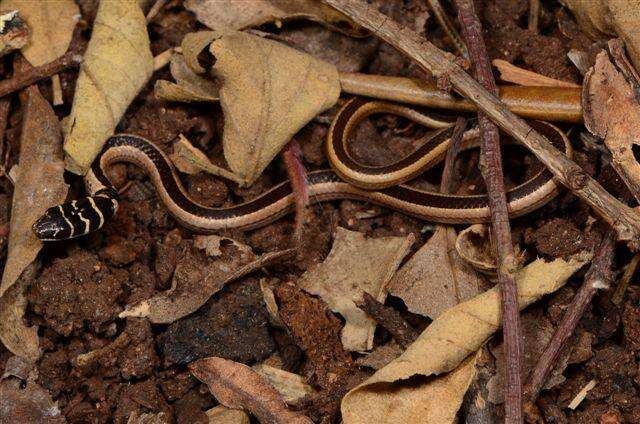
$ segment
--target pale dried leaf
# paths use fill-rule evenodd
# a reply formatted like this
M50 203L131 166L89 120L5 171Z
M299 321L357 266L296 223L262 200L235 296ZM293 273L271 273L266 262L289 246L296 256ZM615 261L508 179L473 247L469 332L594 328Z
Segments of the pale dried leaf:
M389 285L389 292L393 295L402 299L410 311L434 319L444 310L476 295L482 284L481 277L464 261L460 257L454 248L456 239L456 230L450 226L437 226L436 230L432 236L393 277Z
M235 246L242 254L246 254L253 258L254 256L251 247L230 238L216 235L198 235L194 237L194 246L199 249L204 251L209 256L221 256L223 253L220 247L224 244L229 244Z
M578 88L581 86L574 83L554 79L516 66L502 59L494 59L492 62L493 66L499 70L501 80L524 86L534 86L557 87L569 87Z
M175 166L182 172L192 175L202 171L225 178L240 184L242 183L242 179L226 169L219 167L213 164L202 151L195 147L181 134L173 147L173 152L170 157Z
M197 31L185 35L181 44L181 49L187 66L196 74L203 74L207 72L207 69L203 68L200 64L198 57L206 47L207 49L212 42L221 35L219 32L211 31Z
M29 29L17 10L13 10L0 15L0 57L1 57L25 46L29 39ZM1 8L7 10L4 6Z
M117 124L131 102L151 76L153 69L153 57L151 53L146 20L136 0L100 1L94 24L92 35L86 51L77 82L72 110L68 120L68 129L64 145L64 149L67 154L67 169L81 175L85 174L100 151L107 138L112 135Z
M8 378L0 382L0 423L7 423L34 424L63 424L67 422L65 418L58 407L57 402L54 403L49 393L35 382L28 380L23 388L24 382L16 378Z
M292 252L282 251L267 253L257 257L251 252L237 251L218 257L210 258L204 257L191 249L187 248L181 252L173 277L172 286L169 290L149 299L128 307L120 313L119 317L147 317L152 323L170 323L194 312L202 306L210 297L221 289L228 283L245 275L279 260Z
M337 26L353 25L349 19L334 9L316 0L256 0L248 1L226 0L186 0L185 8L193 12L199 21L214 30L237 30L260 25L271 22L278 22L291 19L307 19L323 23L333 24Z
M311 424L312 422L309 418L289 410L282 397L270 383L263 377L249 367L243 364L217 357L212 357L189 363L189 368L194 376L206 384L213 395L221 404L230 408L246 410L256 417L262 424Z
M366 291L378 301L384 302L389 281L414 242L414 236L396 237L366 238L364 234L339 227L336 232L335 238L331 251L324 262L307 272L299 279L298 285L309 293L322 297L332 310L341 314L346 322L341 335L342 344L346 350L357 351L371 350L376 322L357 306L354 302L360 300L362 291Z
M0 288L0 296L13 284L25 268L35 259L43 244L36 236L32 229L33 224L48 208L64 202L67 192L67 186L63 178L64 166L60 145L61 141L61 129L54 111L35 86L31 86L22 93L24 111L20 142L20 165L15 182L15 189L12 202L8 255Z
M455 247L458 254L461 258L472 266L476 271L493 277L496 276L496 263L490 239L490 230L489 226L482 224L474 224L459 233L457 237Z
M624 76L610 61L607 53L603 51L597 55L595 66L585 76L583 92L583 106L585 125L590 132L604 139L605 144L611 153L613 166L635 197L640 199L640 166L634 156L632 146L640 143L636 135L640 129L640 104L636 98L633 86L626 80Z
M250 418L244 411L235 409L231 409L221 405L220 405L205 411L205 413L209 420L209 424L250 424Z
M601 0L560 0L560 2L570 9L582 30L590 37L594 39L601 39L608 35L612 35L614 31L608 9L605 3Z
M464 359L475 352L500 325L500 296L498 288L494 288L442 313L399 358L377 372L369 379L349 392L343 399L341 407L345 424L366 422L389 423L406 423L445 422L428 420L432 413L441 416L442 412L423 408L423 402L429 402L431 378L423 384L406 384L413 375L429 377L446 373L458 367ZM561 287L571 275L587 263L591 256L585 252L566 260L560 259L550 262L539 259L520 270L516 276L520 308L524 307Z
M401 355L403 351L399 344L392 339L389 343L376 347L369 353L355 361L360 366L367 367L376 370L380 369L387 365Z
M254 370L269 381L280 394L286 403L290 404L295 402L310 394L315 393L315 390L306 381L304 377L263 363L253 366Z
M263 170L300 129L314 117L335 104L340 92L338 73L335 67L277 42L244 33L232 32L222 35L211 43L210 50L216 61L211 73L222 80L220 91L220 101L225 117L223 140L224 155L231 170L243 179L245 185L250 185L259 177Z
M280 317L278 312L279 310L275 297L272 285L267 279L264 278L260 280L260 287L263 295L263 299L269 316L270 323L276 327L281 328L286 328ZM272 281L278 282L278 279L272 279Z
M142 413L137 411L133 411L129 416L126 424L171 424L172 422L171 418L164 412L152 413Z
M157 99L168 101L176 101L189 102L193 101L204 102L213 102L218 101L218 88L215 82L194 72L187 65L183 55L175 54L171 57L170 68L173 77L176 81L175 84L171 82L162 80L158 80L155 85L154 92Z

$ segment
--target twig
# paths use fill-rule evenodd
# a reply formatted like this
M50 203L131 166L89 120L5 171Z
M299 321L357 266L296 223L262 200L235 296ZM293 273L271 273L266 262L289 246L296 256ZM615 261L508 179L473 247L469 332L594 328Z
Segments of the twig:
M66 69L78 66L83 60L82 56L74 52L69 52L53 61L38 67L34 67L6 80L0 81L0 98L29 86L42 79L50 77Z
M617 306L620 306L624 298L624 295L627 289L631 279L635 273L637 269L640 262L640 254L636 254L626 266L622 277L618 283L614 292L611 298L611 302Z
M615 243L615 233L609 229L604 236L599 246L590 268L585 276L583 284L577 292L565 313L562 320L552 338L529 377L529 381L525 388L525 394L527 401L533 403L536 399L548 376L561 350L574 331L579 321L592 300L598 289L607 288L610 280L610 268L613 260Z
M146 19L147 23L148 23L152 22L155 17L166 3L168 1L166 0L156 0L155 2L149 11L146 17Z
M355 302L357 306L365 312L379 324L387 330L401 347L405 349L420 335L404 320L398 311L386 306L375 299L368 292L363 292L362 296L362 300Z
M306 170L302 161L300 148L298 142L293 138L285 147L282 153L284 162L295 199L295 209L296 207L294 237L297 243L302 239L302 231L305 221L305 209L309 201Z
M538 32L538 26L540 10L540 0L529 0L529 6L528 25L528 29L536 33Z
M498 128L482 111L478 115L481 140L481 169L487 190L491 215L492 242L497 261L497 273L501 294L502 319L506 366L505 401L505 423L522 423L522 384L521 377L523 349L515 274L517 267L517 262L512 241L506 198ZM492 94L497 96L497 88L492 72L482 34L482 28L471 1L467 0L456 0L459 21L475 71L476 79Z
M462 117L458 117L456 121L454 129L445 159L440 186L440 193L452 193L455 181L455 160L461 148L461 143L467 123L466 119Z
M611 195L599 184L577 165L556 148L543 136L537 132L525 121L515 115L493 95L486 90L455 63L453 55L442 51L410 29L405 28L361 0L322 0L330 5L410 57L437 77L447 78L456 89L475 104L506 132L524 145L554 174L557 179L590 205L598 214L616 230L619 239L628 241L634 250L640 248L640 215Z
M428 3L438 23L451 40L459 54L466 59L469 57L467 49L462 39L444 10L439 0L427 0Z
M9 96L4 98L0 98L0 168L0 177L5 176L13 186L13 181L6 170L7 163L10 155L10 145L5 142L5 134L8 124L8 120L11 102Z

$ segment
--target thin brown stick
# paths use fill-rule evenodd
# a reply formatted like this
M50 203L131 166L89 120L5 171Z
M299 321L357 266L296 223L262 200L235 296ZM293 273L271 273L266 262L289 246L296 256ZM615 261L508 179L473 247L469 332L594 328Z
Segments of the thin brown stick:
M148 24L149 23L153 21L156 16L167 2L167 0L156 0L146 16L146 20Z
M428 3L437 21L440 26L451 40L459 54L465 58L468 58L468 54L467 49L462 39L447 15L439 0L427 0Z
M533 403L536 399L548 376L561 350L574 331L583 314L591 302L598 289L607 288L611 277L610 270L614 254L615 240L615 233L609 229L604 236L597 251L590 268L585 277L583 284L574 297L555 333L530 375L529 380L525 388L525 394L527 401Z
M441 179L440 188L440 193L452 193L455 182L455 160L461 148L461 143L467 123L466 119L462 117L458 117L456 121L450 144L447 150Z
M356 302L356 306L361 309L388 331L400 346L406 349L420 334L410 326L402 317L398 311L381 303L374 298L368 292L363 292L362 299Z
M282 153L283 160L285 165L294 196L295 200L295 219L294 238L297 244L301 241L303 231L303 227L305 223L305 210L309 200L309 196L307 182L307 175L306 170L302 161L302 154L298 142L293 138L285 147Z
M505 404L505 423L522 423L522 387L521 374L523 349L515 274L518 266L511 237L503 172L498 127L481 111L478 115L481 140L481 169L487 189L491 216L492 242L497 261L497 271L501 294L502 318L506 365ZM481 33L482 29L473 5L470 0L456 0L459 21L471 60L474 66L476 79L493 95L497 95L497 88L492 72L485 44Z
M619 239L628 241L634 250L640 248L640 215L611 195L577 165L556 148L543 136L531 128L527 122L518 117L456 64L452 55L442 51L410 29L405 28L361 0L322 0L330 5L413 59L421 66L437 77L446 79L464 96L472 101L506 132L524 145L554 174L557 179L590 205L598 214L616 230Z
M529 0L529 6L528 25L528 29L536 33L538 32L538 26L540 10L540 0Z
M69 52L57 59L44 65L26 70L11 78L6 80L0 81L0 98L29 86L40 80L50 77L66 69L78 66L83 60L82 56L74 52Z

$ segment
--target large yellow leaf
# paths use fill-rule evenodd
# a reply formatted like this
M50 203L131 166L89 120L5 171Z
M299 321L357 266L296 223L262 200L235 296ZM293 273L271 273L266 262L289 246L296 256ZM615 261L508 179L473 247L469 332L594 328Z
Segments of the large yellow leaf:
M128 106L151 76L153 69L153 58L150 50L145 18L136 0L100 1L91 37L76 85L73 107L68 122L68 131L64 145L67 169L82 176L88 169L108 137L112 135L117 124Z

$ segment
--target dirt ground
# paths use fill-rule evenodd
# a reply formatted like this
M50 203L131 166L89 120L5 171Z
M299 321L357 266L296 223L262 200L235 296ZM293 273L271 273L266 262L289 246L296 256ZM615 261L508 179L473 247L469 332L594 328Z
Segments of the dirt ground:
M374 372L355 363L358 356L344 351L340 341L341 320L327 309L323 301L302 291L293 284L303 272L326 257L337 225L374 236L414 234L420 247L430 236L424 222L383 208L371 219L362 213L373 207L350 199L311 206L300 256L269 268L269 276L280 280L274 292L288 332L271 324L258 281L265 273L260 270L225 287L195 313L169 325L151 325L147 319L117 317L128 306L169 288L184 243L194 235L176 223L161 204L146 176L133 165L118 165L112 170L114 182L132 182L125 192L116 218L107 224L104 230L77 241L48 246L43 253L43 269L28 293L28 322L39 326L44 353L38 364L38 383L52 395L69 423L126 423L131 412L166 412L175 423L209 423L204 411L217 404L205 386L189 374L185 365L196 359L215 355L251 365L277 354L283 368L305 376L320 391L296 406L317 422L339 422L339 401L346 391ZM619 307L610 301L611 290L599 293L571 340L564 381L544 392L537 406L546 423L640 422L640 289L632 283ZM572 47L595 53L599 48L581 34L570 16L554 1L544 1L539 35L526 30L527 0L479 0L475 3L483 24L490 57L502 59L550 77L580 83L581 76L565 55ZM157 73L129 109L117 130L143 135L168 153L181 132L216 163L223 163L221 144L222 112L218 106L164 104L154 99L152 89L155 79L172 79L166 68ZM266 25L264 30L276 33L281 40L300 49L316 52L343 70L379 74L424 77L424 73L388 46L373 38L353 39L313 23L301 22L278 27ZM577 252L594 238L587 229L588 207L566 190L546 207L512 222L515 240L528 258L565 256ZM353 154L364 163L389 163L413 149L411 142L422 130L399 118L379 117L362 124L353 143ZM276 159L251 189L244 189L214 176L202 174L182 178L191 195L206 206L228 206L248 200L287 177L281 160ZM154 55L179 44L186 33L203 28L178 0L169 1L149 27ZM399 22L421 32L437 45L452 51L452 44L431 17L423 26L426 9L424 0L391 0L380 8ZM291 215L261 229L247 232L229 231L223 234L252 247L256 253L291 248L294 219ZM314 120L296 135L308 171L328 167L322 148L329 120ZM599 154L580 141L581 126L570 132L578 163L614 192L622 187ZM524 315L554 328L581 281L579 273L565 287ZM483 182L477 167L477 153L467 153L459 159L460 192L482 192ZM532 158L515 146L505 157L505 169L511 186L523 178ZM69 113L77 71L67 71L62 74L66 105L56 110L61 118ZM73 43L87 43L96 6L88 0L80 0L85 29ZM8 226L12 188L5 179L0 196L0 229ZM408 312L400 300L392 297L386 303L398 309L418 331L430 321ZM117 339L121 341L106 354L80 366L75 362L77 355L110 345ZM575 411L566 407L573 397L592 378L599 382ZM18 152L20 111L16 109L7 136L13 152ZM436 187L442 168L435 168L413 184ZM623 251L616 257L616 270L631 258ZM0 370L11 355L0 345ZM376 334L376 344L388 340L390 335L381 329ZM71 197L81 194L81 182L74 179ZM6 255L6 230L0 240L2 260ZM50 95L49 83L41 83L42 92ZM496 368L496 362L490 357L486 366ZM502 415L499 403L495 408L495 417ZM489 349L500 341L497 335Z

